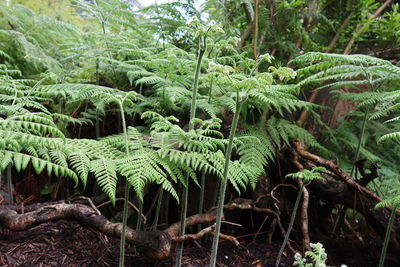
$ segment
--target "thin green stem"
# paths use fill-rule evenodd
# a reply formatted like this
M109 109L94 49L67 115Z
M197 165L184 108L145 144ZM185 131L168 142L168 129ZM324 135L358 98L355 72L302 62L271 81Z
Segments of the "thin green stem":
M130 181L126 180L124 194L124 201L123 212L122 231L120 241L120 246L119 263L119 267L124 267L125 253L125 237L128 213L128 208L129 188L129 182Z
M366 123L368 118L369 110L369 108L367 108L364 114L360 136L358 142L356 153L354 158L352 167L350 175L350 177L353 177L353 173L354 174L357 161L358 161L361 149L362 140L364 136L366 127Z
M9 200L10 204L13 204L14 201L13 196L13 191L12 180L11 165L8 165L7 168L7 178L6 176L7 183L7 187L9 194Z
M143 206L143 202L140 198L139 201L139 212L137 221L136 226L136 231L140 231L141 229L142 222Z
M380 257L379 266L380 267L384 267L385 257L386 259L387 250L390 238L392 228L395 220L396 214L397 206L394 206L390 216L389 221L386 232Z
M180 219L181 221L180 234L183 235L185 234L185 230L186 218L187 211L188 193L188 177L187 175L185 179L186 185L183 186L183 191L181 201L181 214ZM182 242L177 245L176 265L176 267L180 267L181 265L183 253L184 242Z
M215 267L217 258L219 238L223 213L223 209L226 189L228 180L228 176L229 166L231 156L233 141L238 123L239 119L240 111L240 105L239 92L237 89L236 94L236 108L231 127L229 137L227 149L225 155L225 159L223 175L220 186L219 197L217 211L215 229L215 234L213 240L211 257L210 262L210 267Z
M352 168L350 173L350 177L353 177L354 173L358 174L357 173L356 168L356 164L359 158L360 154L362 141L364 137L366 127L366 123L368 118L369 111L369 107L367 107L365 111L361 129L361 132L359 138L355 155L353 161ZM338 215L337 219L334 224L333 233L335 232L338 225L341 220L345 218L343 217L346 216L346 208L343 206L341 206ZM377 90L383 83L382 83L376 88L374 88L371 78L371 76L367 73L365 69L363 67L363 70L368 81L370 89L373 91Z
M192 97L190 113L189 126L189 131L193 130L194 127L193 122L194 117L195 119L196 112L197 96L199 75L200 75L201 64L203 56L206 50L206 36L200 38L200 40L197 60L194 79ZM188 195L189 185L189 177L187 174L185 177L185 185L183 188L183 192L181 202L181 220L180 235L185 235L185 226L187 210ZM176 266L179 267L181 266L184 242L181 242L177 247Z
M198 214L202 214L203 213L204 201L205 183L206 174L205 171L202 171L201 183L200 186L201 186L200 190L199 203ZM198 233L201 229L201 224L199 224L198 227Z
M211 103L212 93L212 89L213 85L214 75L212 75L210 83L208 98L208 101L209 105Z
M160 187L159 195L158 196L158 200L156 208L156 212L152 227L152 228L154 231L158 229L157 228L159 217L160 212L162 203L163 195L164 190Z
M284 238L284 240L280 249L278 255L276 262L275 267L278 267L280 263L283 252L289 239L290 234L293 228L294 221L296 216L302 193L303 189L303 186L299 189L293 210L288 228L288 229Z
M95 73L96 79L96 85L99 85L99 80L100 82L99 78L100 80L99 73L99 60L100 59L96 58L96 69Z
M211 103L212 95L212 91L213 83L215 76L213 73L211 79L210 84L208 97L208 101L209 105ZM215 55L214 62L217 63L218 52L216 52Z
M197 99L198 83L203 56L206 50L206 37L204 37L199 41L201 42L202 41L203 43L199 45L199 49L196 66L193 87L191 104L190 115L189 127L189 131L193 129L193 119L195 118L196 112Z
M7 181L7 187L9 194L9 198L10 204L13 204L14 200L13 195L12 176L11 169L11 165L10 163L7 167L6 179ZM11 106L14 106L16 102L17 98L17 92L15 82L13 79L12 81L15 92L14 98L12 103Z
M211 206L215 206L217 203L218 198L218 194L220 186L220 180L217 180L214 188L214 192L213 193Z
M127 179L125 185L124 200L123 215L122 230L120 242L119 267L124 267L125 253L125 240L126 228L128 216L128 211L129 191L130 185L128 180ZM130 154L129 147L129 140L127 131L125 115L123 106L123 102L119 101L118 103L120 108L121 117L125 141L125 145L126 153L129 157Z
M82 125L83 124L79 125L78 136L79 140L81 138L82 130ZM86 102L84 110L84 112L87 112L88 107L88 103Z
M164 210L164 219L163 223L166 225L168 225L169 208L170 202L170 194L166 194L165 199L165 206L163 210Z
M97 108L96 111L95 126L95 130L96 138L99 138L100 136L100 121L99 116Z

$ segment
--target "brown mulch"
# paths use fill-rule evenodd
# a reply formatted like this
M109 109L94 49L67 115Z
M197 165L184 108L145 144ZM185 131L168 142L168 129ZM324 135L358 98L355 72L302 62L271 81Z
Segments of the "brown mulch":
M92 229L82 226L77 222L61 220L43 224L29 230L21 232L13 232L0 228L0 266L64 266L75 267L98 266L117 266L119 253L119 239L107 237ZM238 248L229 242L224 241L220 242L218 265L222 267L251 267L274 266L277 252L281 241L272 245L267 245L261 235L258 242L252 242L240 239L241 244ZM322 241L327 250L329 266L340 266L341 263L345 263L349 266L376 266L378 250L373 252L367 247L360 247L349 239L339 241L331 239ZM210 240L204 244L197 242L186 242L183 260L183 266L207 266L210 255ZM175 257L174 253L167 259L163 261L152 261L135 253L134 245L128 244L126 255L126 266L144 267L149 266L173 266ZM293 256L283 257L281 266L293 266Z
M29 230L21 232L13 232L0 228L0 266L69 266L73 267L96 266L118 266L119 240L115 238L109 238L94 230L82 226L78 223L70 221L61 220L43 224ZM228 242L221 242L219 252L219 266L274 266L277 247L273 248L273 252L267 251L266 245L255 243L246 244L236 247ZM210 244L201 245L197 242L187 242L183 258L183 266L205 266L209 263ZM133 245L128 244L126 262L126 266L172 266L174 262L174 254L167 260L154 262L136 254ZM293 258L283 259L284 266L292 266Z

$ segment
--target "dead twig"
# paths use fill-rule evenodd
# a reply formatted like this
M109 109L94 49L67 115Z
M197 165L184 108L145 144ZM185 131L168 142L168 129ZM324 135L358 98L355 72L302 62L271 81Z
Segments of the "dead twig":
M139 213L139 210L132 202L128 201L129 206L133 208L135 211ZM111 203L111 200L104 202L96 206L98 208L102 207ZM147 220L146 216L142 213L141 212L141 216L143 220L143 223L146 224ZM118 201L122 201L125 199L123 198L117 198L114 200Z

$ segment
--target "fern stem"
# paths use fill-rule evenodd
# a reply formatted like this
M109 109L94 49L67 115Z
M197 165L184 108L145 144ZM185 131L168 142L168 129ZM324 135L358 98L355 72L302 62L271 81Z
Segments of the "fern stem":
M200 192L199 203L198 214L202 214L203 213L204 201L205 183L206 178L205 171L202 171L202 174L200 188ZM201 228L201 224L199 224L198 227L198 232L200 232Z
M353 177L357 161L358 161L361 149L361 145L363 137L364 137L366 126L366 122L368 118L369 110L369 108L367 108L364 114L360 136L358 142L356 153L354 158L352 167L350 175L350 177Z
M283 252L289 239L290 234L293 228L294 221L297 213L298 208L303 190L303 186L301 186L297 195L297 196L293 210L288 228L288 229L284 238L284 240L280 249L278 255L276 262L275 267L278 267L280 263Z
M163 223L166 225L168 225L169 207L170 203L170 194L166 194L165 199L165 206L163 210L164 210L164 218Z
M223 214L223 210L225 195L228 179L229 164L230 162L233 141L238 123L240 111L240 107L239 90L236 90L236 107L230 131L227 149L225 155L225 159L223 175L222 180L220 186L219 197L217 210L215 230L215 234L213 240L211 257L210 262L210 267L215 267L217 258L219 237L220 234L221 224Z
M156 212L152 227L152 228L154 231L157 230L158 223L159 217L160 212L162 203L163 195L164 190L160 187L158 196L158 200L156 208Z
M195 71L195 75L194 79L192 97L190 113L189 127L189 131L193 130L194 127L193 122L194 117L195 119L196 111L198 82L200 73L202 59L207 47L206 36L200 37L197 61ZM190 176L186 175L185 180L186 185L183 188L183 194L181 202L181 220L180 235L185 235L185 226L187 210L188 195L189 185L189 177ZM181 266L184 242L181 242L177 247L177 251L176 266L179 267Z
M8 165L7 168L7 186L9 194L9 200L10 204L13 204L14 201L13 196L13 191L12 180L11 165Z
M209 105L211 103L212 93L212 89L214 77L214 75L212 75L210 83L208 98L208 101Z
M202 59L204 54L206 50L206 37L204 37L200 40L198 56L196 66L193 87L190 115L189 127L189 131L193 129L193 123L192 121L195 117L196 113L197 95L198 87L198 83L200 72Z
M98 111L96 110L95 126L95 130L96 138L97 140L100 136L100 123Z
M96 85L99 85L99 60L100 59L96 58L96 69L95 73L96 81Z
M213 206L217 205L218 195L220 185L220 181L218 180L217 179L215 186L212 198L212 201L211 206Z
M208 101L209 105L211 103L212 95L212 90L214 78L215 78L214 74L212 74L210 84L208 97ZM216 52L214 60L215 63L217 63L218 52Z
M136 231L140 231L141 229L142 222L143 206L143 202L140 198L139 201L139 212L137 221L136 226Z
M361 129L361 131L357 146L356 153L353 160L352 168L350 173L350 177L353 177L354 173L356 170L356 164L359 158L360 153L361 149L362 140L364 136L366 127L366 122L368 117L369 111L369 107L367 107L366 111L365 111ZM336 229L337 229L338 225L341 225L342 220L345 218L347 208L343 206L341 206L338 211L338 215L334 224L332 232L335 233Z
M187 212L188 194L188 177L187 175L185 179L186 185L183 186L183 190L181 202L181 220L180 235L184 235L185 233L186 216ZM182 242L178 244L177 248L176 263L176 267L180 267L181 265L183 253L183 246L184 242Z
M379 266L380 267L384 267L385 257L386 259L387 250L390 238L391 232L394 222L396 215L397 206L396 206L394 207L393 207L389 220L389 221L386 232L380 257Z
M81 137L82 131L82 125L79 125L78 135L78 139L82 138ZM86 101L84 112L87 112L88 107L88 103Z
M129 193L129 189L130 185L128 180L127 179L125 185L124 200L123 215L122 230L120 242L120 246L119 265L120 267L124 267L125 253L125 240L126 228L128 216L128 207ZM125 145L126 153L129 157L130 154L129 147L129 140L127 131L125 115L123 106L123 102L119 101L118 102L120 109L121 118L122 122L123 130L125 141Z
M123 213L122 230L120 242L120 246L119 263L119 267L124 267L125 253L125 237L127 221L128 213L128 207L129 187L129 182L127 179L125 185L124 200Z

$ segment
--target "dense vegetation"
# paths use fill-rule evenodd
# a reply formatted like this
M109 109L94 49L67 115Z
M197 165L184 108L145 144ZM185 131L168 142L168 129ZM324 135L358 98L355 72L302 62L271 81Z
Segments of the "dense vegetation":
M212 250L210 266L216 266L219 238L237 242L234 236L223 235L221 228L224 210L251 210L266 217L259 228L272 229L279 225L273 240L281 244L276 263L277 267L285 249L310 257L316 266L325 266L326 255L319 238L349 231L357 238L373 231L366 239L383 249L373 265L395 264L400 262L400 191L400 130L399 126L400 68L397 64L400 54L400 9L391 0L383 1L368 0L356 1L274 0L208 1L198 10L196 1L189 0L142 7L134 1L110 0L80 1L43 1L32 6L28 1L8 1L0 6L0 135L1 201L10 205L0 206L0 226L14 230L24 230L44 222L65 217L83 222L108 235L121 237L120 266L124 266L125 240L132 242L148 257L160 259L170 256L171 242L177 244L176 265L180 267L184 240L196 240L214 232L213 245L206 241L204 245ZM18 213L16 206L43 202L54 207L43 217L43 206L26 213ZM104 217L92 214L94 205L101 205ZM300 254L295 255L295 265L308 266ZM83 196L75 207L71 203ZM188 226L199 225L198 232ZM109 200L107 208L101 203Z

